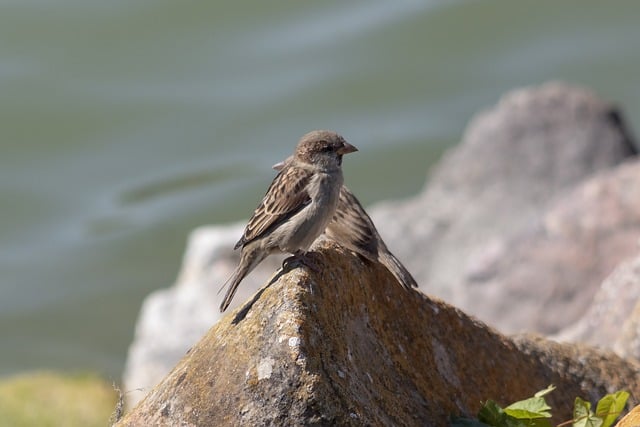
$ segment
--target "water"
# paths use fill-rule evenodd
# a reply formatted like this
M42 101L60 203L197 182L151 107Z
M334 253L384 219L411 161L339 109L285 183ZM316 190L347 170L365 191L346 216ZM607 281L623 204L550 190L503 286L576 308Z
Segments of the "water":
M0 0L0 338L0 375L36 368L95 369L118 380L141 301L152 290L170 285L177 273L188 231L202 224L233 222L249 215L273 175L270 166L288 155L299 136L313 128L335 128L361 150L345 161L345 179L364 203L416 194L424 184L427 171L446 147L456 144L471 116L514 87L561 79L589 86L624 106L631 123L640 123L639 2L584 2L436 1L226 2L184 1Z

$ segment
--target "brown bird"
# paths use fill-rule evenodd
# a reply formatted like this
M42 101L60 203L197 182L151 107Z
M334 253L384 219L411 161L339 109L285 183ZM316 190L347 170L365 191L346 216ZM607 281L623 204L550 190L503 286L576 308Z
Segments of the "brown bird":
M356 197L344 184L341 189L337 208L332 219L326 227L324 234L341 245L373 262L380 262L391 272L401 286L407 289L419 286L411 274L397 258L390 252L369 216ZM273 168L280 171L293 159L289 157L285 161L275 164Z
M220 307L221 313L227 309L242 279L270 254L279 252L290 253L297 257L302 257L313 243L324 231L327 225L334 215L343 181L341 165L343 155L357 151L356 147L346 142L343 137L333 131L312 131L302 137L289 161L280 169L248 223L240 240L233 249L241 248L241 260L229 281L229 286Z
M377 230L373 222L353 193L344 184L341 190L337 209L332 220L326 228L325 235L352 251L374 262L379 262L387 268L404 288L418 287L417 283L411 274L404 266L389 250Z

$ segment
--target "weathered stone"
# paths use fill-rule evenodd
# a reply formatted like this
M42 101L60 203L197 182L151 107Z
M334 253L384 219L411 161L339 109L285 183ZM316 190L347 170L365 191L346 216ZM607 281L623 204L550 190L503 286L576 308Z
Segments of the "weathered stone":
M131 407L162 379L184 354L221 316L218 308L221 296L217 293L224 282L228 279L239 260L239 254L231 249L242 233L244 224L236 224L231 226L203 227L195 230L191 233L179 275L174 286L153 292L144 301L136 327L134 340L129 349L123 380L127 406ZM231 307L236 307L250 296L279 267L282 257L274 256L264 261L255 271L244 280Z
M640 255L620 264L604 281L593 297L591 304L582 317L573 325L556 336L559 340L584 342L593 345L613 349L623 356L640 358L640 348L637 344L640 340L640 331L636 325L640 317L634 315L634 307L638 307L638 314L640 314ZM634 233L630 227L615 226L615 229L628 234L632 252L637 253L635 245L640 234L640 223ZM603 257L607 257L607 245L602 245ZM615 232L608 233L608 237L616 238ZM640 165L636 165L638 172L638 179L640 179ZM584 292L581 288L577 287L576 292ZM616 220L610 217L606 221ZM640 217L634 220L640 222ZM633 193L628 195L633 198ZM598 211L591 214L597 215Z
M625 416L616 424L616 427L640 427L640 405L636 406Z
M467 264L477 262L485 253L496 245L495 240L504 238L536 221L557 197L596 172L615 166L636 152L620 111L588 90L559 83L549 83L541 86L511 91L495 107L477 115L469 125L460 144L449 151L434 169L423 193L419 196L403 203L393 202L382 203L371 210L371 216L389 247L405 264L414 275L423 290L439 296L471 313L476 313L477 301L466 299L468 287L464 279L472 267ZM484 320L501 327L508 326L509 319L494 319L490 313L482 313Z
M632 357L640 361L640 299L638 299L634 308L623 324L620 332L613 346L615 352L624 357L630 358Z
M120 422L121 426L156 425L447 425L450 415L474 415L482 401L491 398L503 403L527 397L552 383L559 387L548 399L559 421L570 418L574 396L601 396L611 389L628 389L634 397L640 395L640 366L603 351L535 340L513 342L445 303L431 299L419 292L402 289L383 266L366 262L334 244L324 242L313 259L317 272L302 267L276 276L243 307L222 319L188 353L162 382Z
M640 294L640 287L623 290L628 298L626 312L623 304L613 302L614 294L599 302L594 296L603 281L619 263L637 254L640 234L640 162L634 161L596 175L560 198L537 223L501 242L483 260L484 268L475 267L474 273L468 275L464 284L467 290L462 306L507 332L527 330L555 333L563 326L573 324L586 312L593 300L596 312L601 303L619 310L619 316L609 316L607 322L602 315L592 321L601 324L601 333L586 322L570 339L587 341L599 345L613 345L612 330L621 325L621 320L630 313L633 304ZM602 289L607 293L612 283ZM628 285L614 285L620 289ZM592 340L588 330L593 330Z

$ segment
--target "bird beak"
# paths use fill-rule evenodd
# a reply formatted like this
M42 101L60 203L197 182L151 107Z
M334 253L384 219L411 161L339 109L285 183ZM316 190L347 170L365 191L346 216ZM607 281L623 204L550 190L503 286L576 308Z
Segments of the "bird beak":
M358 151L358 149L354 146L346 142L344 142L344 146L337 150L338 155L339 154L342 155Z

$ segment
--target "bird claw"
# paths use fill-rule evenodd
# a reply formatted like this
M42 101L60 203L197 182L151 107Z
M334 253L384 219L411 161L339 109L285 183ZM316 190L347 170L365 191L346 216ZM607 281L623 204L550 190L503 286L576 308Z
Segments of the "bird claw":
M313 271L317 273L321 271L321 269L317 263L313 260L309 253L297 253L284 259L282 265L283 270L288 270L296 267L297 266L303 265L309 268Z

